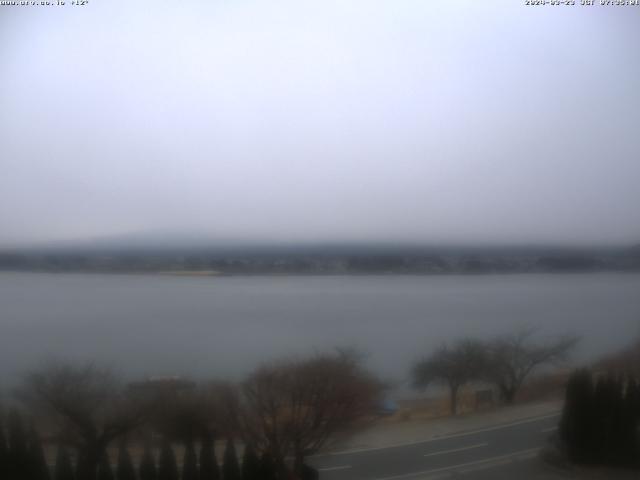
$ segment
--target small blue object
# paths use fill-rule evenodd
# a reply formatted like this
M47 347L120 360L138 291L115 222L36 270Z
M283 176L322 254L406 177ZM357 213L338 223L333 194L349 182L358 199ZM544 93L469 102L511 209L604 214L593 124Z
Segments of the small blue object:
M379 410L380 414L391 415L397 412L399 408L396 402L388 398L386 398L379 403Z

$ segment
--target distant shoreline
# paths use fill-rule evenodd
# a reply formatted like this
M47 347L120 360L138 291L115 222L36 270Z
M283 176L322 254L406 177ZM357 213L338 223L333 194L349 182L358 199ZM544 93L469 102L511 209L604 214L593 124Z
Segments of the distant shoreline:
M10 270L0 270L0 274L31 274L64 275L90 275L168 277L181 278L227 278L234 277L238 278L245 277L275 278L294 277L304 278L321 277L413 277L451 277L460 276L467 277L545 275L563 276L582 275L606 275L610 274L625 275L640 275L640 270L609 270L587 271L515 271L493 272L434 272L418 273L396 272L376 272L358 273L354 272L338 273L311 273L277 272L252 273L248 272L238 273L231 273L211 271L138 271L90 270Z
M277 248L263 247L228 249L122 250L82 250L0 251L0 271L74 272L95 273L137 273L175 276L204 277L235 275L268 276L282 275L297 276L354 275L413 275L555 273L640 272L640 247L602 249L530 248L424 248L348 246L324 247Z
M196 277L201 276L220 276L225 275L224 273L219 271L213 270L177 270L173 271L162 271L154 272L154 274L162 275L177 276L192 276ZM143 271L139 273L144 273Z

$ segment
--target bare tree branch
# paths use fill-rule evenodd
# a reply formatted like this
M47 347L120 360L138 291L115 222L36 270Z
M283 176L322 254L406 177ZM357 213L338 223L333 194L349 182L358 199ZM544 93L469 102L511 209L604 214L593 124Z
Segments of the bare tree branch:
M487 350L487 357L485 373L485 378L497 386L504 401L511 404L527 377L537 368L545 364L558 364L566 359L579 340L576 336L567 336L542 344L534 343L533 338L537 331L531 328L522 328L510 334L502 336L489 343Z
M341 352L331 355L318 355L308 360L290 360L261 367L252 374L242 386L242 422L249 442L261 449L269 451L283 469L286 456L294 456L293 468L297 471L301 468L304 457L314 453L324 446L337 432L347 428L360 418L371 413L372 409L382 390L382 384L362 369L356 356Z

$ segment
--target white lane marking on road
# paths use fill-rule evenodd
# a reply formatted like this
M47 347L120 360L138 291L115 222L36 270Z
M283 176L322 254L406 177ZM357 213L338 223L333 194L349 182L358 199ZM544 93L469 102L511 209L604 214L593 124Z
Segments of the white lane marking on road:
M469 473L477 473L478 471L492 469L501 466L511 464L516 461L520 461L533 458L538 454L539 449L529 449L519 454L505 458L501 458L476 465L472 465L465 468L459 468L454 473L463 475ZM430 476L429 480L433 480Z
M539 432L543 433L548 433L557 430L558 427L556 426L554 426L549 428L543 429Z
M454 473L459 474L463 475L470 473L476 473L483 470L487 470L495 468L500 466L512 464L513 460L509 458L497 460L491 462L487 462L479 465L471 466L464 468L457 469ZM433 480L433 477L430 476L428 480Z
M318 468L318 471L331 471L342 470L352 468L352 466L350 465L346 465L342 466L328 467L322 468Z
M488 446L488 443L481 443L473 445L452 449L439 451L431 453L426 454L423 456L427 457L452 453L483 447Z
M308 457L315 458L327 456L331 456L344 455L374 451L384 450L394 448L410 446L428 443L436 441L472 435L501 429L524 424L532 423L559 416L560 412L536 417L531 417L526 419L510 423L497 425L476 430L473 430L449 435L433 437L428 439L410 442L406 442L391 444L386 446L365 448L353 449L346 450L335 452L329 452Z
M376 480L396 480L424 475L428 475L450 470L454 470L466 467L481 465L491 462L500 462L506 459L510 459L520 457L524 458L540 450L540 447L539 447L513 452L509 454L497 456L475 461L469 462L428 470L386 477L377 478Z

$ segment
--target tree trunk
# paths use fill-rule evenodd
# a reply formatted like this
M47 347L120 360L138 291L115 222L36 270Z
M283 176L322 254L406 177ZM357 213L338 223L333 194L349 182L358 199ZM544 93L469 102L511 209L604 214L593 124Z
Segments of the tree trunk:
M305 464L304 460L305 458L304 454L300 452L296 452L294 455L293 473L296 480L319 480L319 473L316 469Z
M516 390L512 388L510 389L503 389L502 392L502 397L505 403L509 405L513 404L515 400Z
M503 383L499 385L500 395L503 402L509 405L513 404L515 400L516 394L519 389L519 385L515 384Z
M457 413L458 401L458 392L459 386L457 385L451 385L450 388L450 410L452 415L456 415Z

